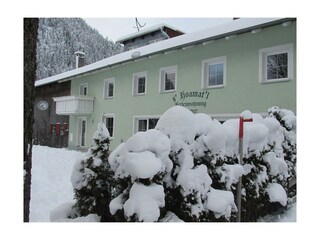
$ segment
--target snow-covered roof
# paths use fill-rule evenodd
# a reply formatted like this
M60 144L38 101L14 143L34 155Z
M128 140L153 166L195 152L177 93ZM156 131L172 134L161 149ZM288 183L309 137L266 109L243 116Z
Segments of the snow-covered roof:
M59 81L64 81L84 75L87 75L100 70L120 64L162 53L167 52L181 48L184 48L192 45L206 42L224 37L249 31L260 28L274 25L293 20L290 18L243 18L203 30L185 34L169 39L128 51L110 57L85 66L65 72L60 74L36 81L35 84L36 87Z
M184 32L176 28L164 23L161 23L141 30L124 36L118 39L117 38L117 42L123 42L127 40L141 36L155 31L159 30L164 27L166 27L179 32L184 33Z

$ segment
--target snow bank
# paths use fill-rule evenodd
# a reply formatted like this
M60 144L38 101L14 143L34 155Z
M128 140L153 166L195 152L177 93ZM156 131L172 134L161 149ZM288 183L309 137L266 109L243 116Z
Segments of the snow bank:
M163 186L156 184L151 184L150 186L146 186L140 183L134 183L130 190L129 199L125 202L123 206L126 217L130 217L134 215L132 214L136 214L139 221L150 222L157 221L160 215L159 207L163 207L165 203L164 196L165 198Z
M266 189L266 193L267 193L270 199L270 202L279 202L281 205L286 206L287 204L287 195L284 189L280 184L276 183L270 183Z
M61 203L71 201L73 200L73 188L70 179L74 163L75 163L76 159L84 157L84 153L62 149L52 148L44 146L34 145L32 149L32 181L31 190L30 213L30 221L35 222L41 221L42 222L46 222L50 221L49 216L51 210Z
M74 202L67 202L62 204L61 204L55 208L50 212L50 221L52 222L62 220L60 219L74 218L76 217L76 213L74 209L73 210Z
M233 193L230 191L217 190L213 188L210 188L210 190L208 194L207 204L207 208L214 213L216 218L223 216L227 217L228 219L231 215L231 211L237 211L236 204L235 206Z

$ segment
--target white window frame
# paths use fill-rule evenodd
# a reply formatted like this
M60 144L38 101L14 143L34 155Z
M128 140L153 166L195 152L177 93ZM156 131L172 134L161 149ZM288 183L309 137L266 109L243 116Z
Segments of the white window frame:
M280 45L268 48L259 49L259 82L262 83L270 83L288 81L293 79L293 45L291 42L290 44ZM288 61L287 72L288 70L287 78L269 79L268 81L267 76L267 57L271 55L281 54L282 53L287 53L288 57Z
M160 93L164 93L175 92L177 88L178 70L177 72L178 68L176 64L175 66L172 66L160 68L159 73L159 91ZM165 74L167 74L168 73L175 73L174 89L166 90L165 89Z
M142 71L144 72L135 73L133 74L132 81L132 95L134 96L138 96L145 95L147 91L147 71ZM145 77L145 91L142 93L138 93L138 79L141 77Z
M202 63L202 89L221 88L226 86L226 82L227 64L227 57L225 56L219 56L221 57L217 57L203 60ZM223 64L223 83L218 85L209 85L209 66L213 65L217 65L215 64Z
M82 95L87 96L88 94L88 83L81 83L79 86L79 95ZM86 94L83 94L83 89L86 88Z
M161 115L143 115L139 116L134 116L133 119L133 134L137 133L138 131L139 124L139 120L147 120L147 130L149 130L149 119L160 119Z
M104 81L103 94L103 98L106 99L110 99L114 98L115 94L115 78L113 77L114 78L105 79ZM109 84L113 83L111 84L113 84L113 96L109 96L108 93L109 95Z
M104 113L102 116L102 122L103 122L108 130L109 131L109 129L107 128L106 121L105 123L106 118L113 118L113 124L112 128L113 126L113 132L111 136L110 131L109 134L110 134L110 138L113 139L114 139L115 133L115 114L113 113Z

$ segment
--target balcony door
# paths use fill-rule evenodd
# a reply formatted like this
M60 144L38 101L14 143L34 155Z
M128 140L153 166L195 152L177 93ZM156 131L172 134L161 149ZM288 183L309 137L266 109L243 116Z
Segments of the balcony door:
M87 123L87 119L83 117L79 117L78 120L78 144L76 144L80 147L82 147L86 146L86 139Z

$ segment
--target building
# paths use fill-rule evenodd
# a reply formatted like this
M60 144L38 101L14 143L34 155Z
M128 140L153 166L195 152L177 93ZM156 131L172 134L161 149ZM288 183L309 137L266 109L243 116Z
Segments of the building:
M69 115L60 115L56 114L56 105L52 97L57 97L62 96L69 95L71 91L71 83L69 82L60 83L56 82L36 87L35 92L34 120L33 128L33 132L34 144L47 146L52 147L59 147L59 148L68 146L68 141Z
M201 31L186 34L128 51L89 65L45 79L36 82L37 88L46 84L71 82L71 91L70 95L54 98L57 114L69 116L69 141L68 146L72 148L88 148L92 143L92 138L98 122L103 121L109 130L113 139L111 143L111 149L125 141L136 132L154 128L160 116L169 108L176 105L184 106L195 112L201 112L206 113L221 121L231 118L237 118L243 110L248 110L266 115L269 107L276 105L296 112L296 18L267 19L260 18L256 19L240 19Z
M176 37L181 35L185 33L173 27L166 24L158 24L134 33L121 37L116 41L124 45L124 51L127 51L147 45L148 45L168 39Z
M53 99L55 97L65 96L70 95L71 89L71 82L67 81L62 83L60 82L54 81L44 85L36 83L35 96L34 117L33 132L34 144L42 145L52 147L56 147L60 148L64 147L68 147L69 125L69 115L61 115L56 113L56 104ZM84 66L84 53L79 51L75 52L76 62L76 68Z

